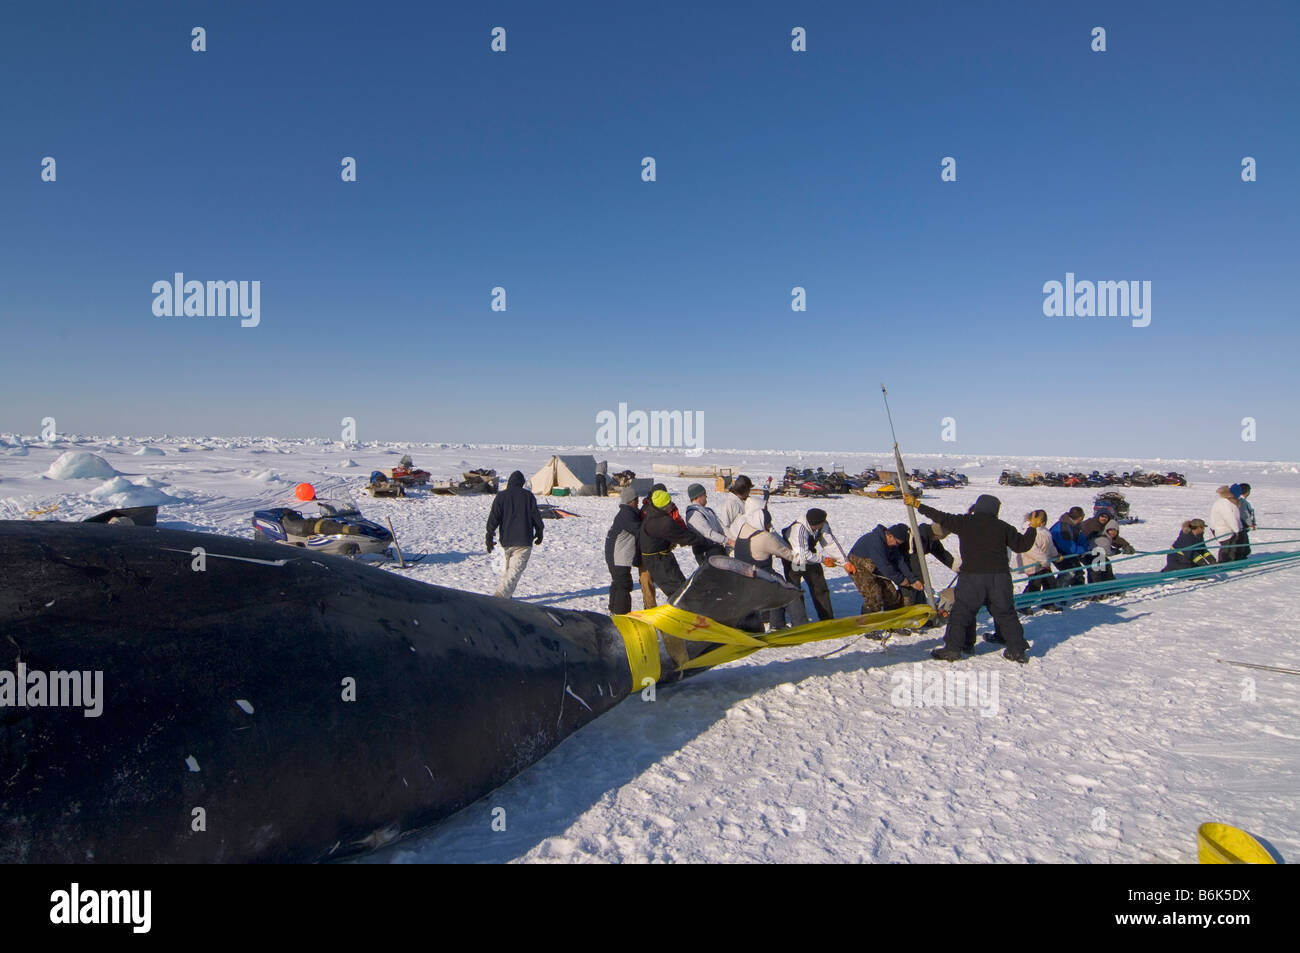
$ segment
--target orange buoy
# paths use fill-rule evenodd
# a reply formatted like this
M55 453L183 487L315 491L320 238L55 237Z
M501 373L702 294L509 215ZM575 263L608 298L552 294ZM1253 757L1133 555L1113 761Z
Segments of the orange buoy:
M295 489L295 495L298 500L305 502L315 500L315 488L309 483L304 482L297 485Z

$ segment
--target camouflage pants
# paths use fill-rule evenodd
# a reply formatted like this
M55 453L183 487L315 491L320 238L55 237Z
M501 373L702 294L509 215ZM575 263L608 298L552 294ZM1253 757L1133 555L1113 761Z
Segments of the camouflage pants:
M856 569L852 576L855 585L863 599L862 614L868 614L900 608L906 604L896 585L891 581L876 573L874 562L870 559L850 554L850 562Z

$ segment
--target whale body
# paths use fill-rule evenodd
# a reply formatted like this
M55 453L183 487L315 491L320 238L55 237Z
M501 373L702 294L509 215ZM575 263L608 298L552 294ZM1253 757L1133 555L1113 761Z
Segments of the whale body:
M538 606L423 583L346 559L216 535L118 524L0 521L0 862L311 862L346 857L431 826L505 782L634 691L624 639L608 615ZM705 566L683 594L733 624L794 597L782 581L750 577L728 598L725 569ZM682 677L663 648L662 680ZM708 648L693 642L691 656Z

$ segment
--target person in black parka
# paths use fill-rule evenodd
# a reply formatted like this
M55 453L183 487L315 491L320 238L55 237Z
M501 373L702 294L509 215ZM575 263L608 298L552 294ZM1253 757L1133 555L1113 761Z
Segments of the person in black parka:
M1179 551L1168 553L1166 565L1161 571L1171 571L1209 565L1216 563L1215 557L1208 552L1204 537L1206 525L1204 521L1198 518L1183 522L1180 533L1171 548Z
M666 490L658 489L653 492L647 505L643 508L638 541L642 567L649 572L653 585L663 591L670 601L687 582L672 551L674 546L692 547L696 545L708 546L708 541L687 526L678 514Z
M1024 663L1027 659L1027 643L1014 603L1014 594L1007 551L1022 553L1031 549L1036 539L1036 530L1023 533L998 518L1001 502L992 495L980 495L967 514L950 514L933 509L909 494L904 496L905 502L959 538L961 563L953 608L948 619L944 646L931 652L934 658L953 662L974 645L966 640L974 634L976 613L986 605L1007 647L1003 654L1008 660Z
M532 546L542 544L544 526L534 494L524 487L525 479L522 472L515 470L509 477L506 490L497 493L490 510L486 528L486 549L490 555L495 545L495 538L499 530L501 543L505 550L506 562L502 577L494 595L510 599L531 555Z

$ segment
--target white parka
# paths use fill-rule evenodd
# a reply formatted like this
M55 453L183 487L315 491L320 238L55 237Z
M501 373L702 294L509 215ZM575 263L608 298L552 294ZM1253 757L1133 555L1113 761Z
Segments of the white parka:
M1051 563L1060 558L1060 554L1055 545L1049 530L1038 526L1034 543L1030 550L1022 554L1012 553L1015 566L1031 574L1051 571Z
M1220 496L1212 506L1208 522L1208 526L1212 535L1217 537L1230 535L1240 532L1242 527L1241 512L1236 500L1229 497Z
M717 495L712 508L724 532L731 538L735 538L735 531L733 525L743 513L745 502L729 490Z

